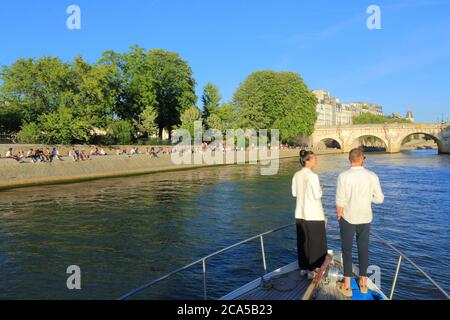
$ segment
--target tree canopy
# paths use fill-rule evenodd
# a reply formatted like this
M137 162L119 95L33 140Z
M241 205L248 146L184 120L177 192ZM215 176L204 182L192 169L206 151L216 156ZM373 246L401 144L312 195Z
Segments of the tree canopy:
M10 66L3 66L0 73L0 131L4 133L16 133L25 130L19 137L27 137L22 140L34 140L55 143L69 143L79 141L87 142L95 138L96 129L105 130L117 121L123 120L130 124L145 135L150 136L181 123L181 113L196 103L195 82L190 66L175 53L158 49L149 51L134 45L126 54L106 51L97 63L89 63L79 56L70 62L63 62L58 58L45 56L38 59L19 59Z
M377 115L366 112L358 116L353 117L353 124L376 124L397 123L410 123L410 121L406 119L402 118L397 118L389 116Z
M233 98L233 104L235 108L235 112L240 115L240 126L245 128L262 129L279 129L281 137L283 141L290 141L303 134L312 134L317 117L316 112L317 99L310 91L299 74L291 72L257 71L248 76L235 92Z
M297 137L311 134L316 120L316 99L298 73L289 72L259 71L252 73L239 85L230 102L221 102L222 98L219 88L209 81L204 87L201 99L203 114L196 105L197 99L195 91L196 82L190 65L176 53L160 49L148 50L134 45L126 52L105 51L98 62L88 62L79 55L67 63L58 58L45 56L37 59L20 59L9 66L3 66L0 72L0 133L17 134L21 142L42 142L51 144L85 142L123 143L161 135L164 129L170 131L175 128L185 128L192 132L194 121L203 119L205 127L221 130L224 134L227 129L279 129L282 141L294 141Z
M203 117L206 119L217 111L220 106L220 101L222 98L218 87L209 81L204 87L203 92L203 94L201 99L203 104Z
M195 106L191 106L191 107L185 110L181 116L181 124L177 126L174 127L174 129L184 129L190 132L191 138L194 138L195 132L195 128L194 123L201 120L201 111Z

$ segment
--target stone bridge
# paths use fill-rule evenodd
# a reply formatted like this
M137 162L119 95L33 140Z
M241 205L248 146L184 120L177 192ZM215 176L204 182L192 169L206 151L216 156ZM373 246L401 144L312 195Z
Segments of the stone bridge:
M441 124L370 124L362 125L324 126L316 126L315 130L311 138L311 143L312 147L317 147L322 140L332 139L338 143L342 152L348 152L353 148L359 146L359 138L364 137L375 137L383 141L386 148L386 152L391 153L400 152L403 141L409 136L415 134L424 134L432 138L438 144L439 153L450 153L450 123L445 123Z

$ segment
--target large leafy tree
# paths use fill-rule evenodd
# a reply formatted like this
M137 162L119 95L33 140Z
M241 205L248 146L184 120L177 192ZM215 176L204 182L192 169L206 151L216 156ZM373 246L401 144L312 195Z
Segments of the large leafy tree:
M112 120L117 110L118 98L121 91L120 85L117 81L117 70L111 65L95 64L91 64L85 61L81 57L77 57L71 67L73 74L75 84L70 93L71 97L66 106L72 109L76 117L81 117L85 119L93 126L103 128Z
M121 91L117 111L118 116L123 119L136 120L142 112L149 107L153 107L157 112L157 123L162 135L162 129L169 129L181 123L180 117L183 112L191 106L196 103L195 86L192 70L187 62L181 59L177 53L157 49L148 51L137 46L133 46L128 53L120 54L111 51L105 52L99 63L114 66L118 71L117 81L121 83Z
M158 116L157 121L160 129L169 129L182 123L181 114L192 106L197 102L197 97L195 93L195 89L196 83L194 79L192 70L187 62L181 59L177 53L170 52L159 49L149 51L148 56L152 78L154 79L154 87L156 95L156 108L158 112Z
M154 79L150 69L148 54L146 50L137 46L132 46L128 52L122 54L111 51L105 51L99 62L100 65L108 66L116 70L113 83L119 88L116 109L116 116L122 119L136 120L147 107L155 107L157 103L154 85Z
M235 107L235 113L240 115L240 127L259 129L279 129L281 137L283 141L291 141L300 135L305 134L312 134L317 117L316 112L317 99L309 90L307 86L299 74L291 72L257 71L248 76L246 80L239 86L233 97L233 104Z
M40 115L58 110L61 105L66 105L72 95L70 91L74 86L74 78L69 64L62 62L59 58L49 57L43 57L37 60L31 59L19 59L9 67L3 65L0 77L3 83L1 89L5 99L12 108L20 108L24 122L35 122Z
M203 92L203 94L201 98L203 106L203 117L206 119L211 115L215 113L219 107L220 105L220 101L222 98L218 87L209 81L204 87Z
M0 107L0 113L5 113L6 117L1 122L7 122L7 127L12 131L18 131L19 127L32 123L36 124L25 128L36 127L47 134L41 136L44 141L48 142L69 143L73 141L88 141L85 132L95 127L105 127L112 118L114 114L120 88L116 84L116 70L112 67L107 65L91 64L78 57L71 63L66 63L56 58L44 57L39 59L19 59L10 67L2 67L1 78L2 82L1 91L4 102ZM67 118L71 121L73 125L68 125ZM57 121L61 121L61 127ZM81 129L75 129L76 125Z

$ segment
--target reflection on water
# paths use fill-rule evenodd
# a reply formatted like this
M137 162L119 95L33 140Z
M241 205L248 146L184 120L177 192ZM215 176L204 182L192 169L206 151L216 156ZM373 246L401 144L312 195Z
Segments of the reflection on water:
M133 288L211 252L258 233L293 222L294 202L290 193L291 178L298 168L296 159L281 160L279 174L275 176L261 176L257 166L243 165L113 179L65 185L38 187L0 192L0 269L0 298L101 299L115 298ZM368 167L379 174L386 196L386 204L375 207L374 231L393 242L435 278L446 290L450 292L450 255L447 248L450 238L449 156L436 155L432 150L391 155L369 154ZM260 275L262 267L260 250L256 241L208 261L208 290L211 298L216 298ZM317 170L324 185L324 206L329 217L329 230L330 246L338 249L338 230L334 215L334 194L337 175L348 166L344 155L321 156ZM138 298L178 298L193 299L202 297L200 265L145 292ZM269 270L295 260L295 234L293 228L285 232L268 236L266 242ZM441 298L436 291L428 292L429 286L405 263L399 280L397 298ZM374 241L371 246L371 263L382 267L382 287L389 291L397 257ZM70 291L66 289L66 268L70 265L79 265L82 270L82 291Z

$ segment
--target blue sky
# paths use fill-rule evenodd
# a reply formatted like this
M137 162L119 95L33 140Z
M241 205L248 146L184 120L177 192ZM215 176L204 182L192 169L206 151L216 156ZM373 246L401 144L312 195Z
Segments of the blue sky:
M225 101L230 100L235 89L251 72L258 70L294 71L300 73L311 89L325 88L344 102L361 101L383 104L385 113L413 111L418 121L435 123L443 114L446 121L450 116L450 0L335 1L267 0L131 0L124 1L84 0L50 0L32 1L4 1L0 7L0 64L9 65L19 58L52 55L68 60L79 54L90 61L96 61L104 50L126 51L134 43L146 48L161 48L177 52L190 63L198 84L197 91L200 96L204 84L211 81L219 86ZM367 7L373 3L381 7L382 30L370 30L366 27ZM80 6L82 14L82 30L66 29L67 7L72 4Z

